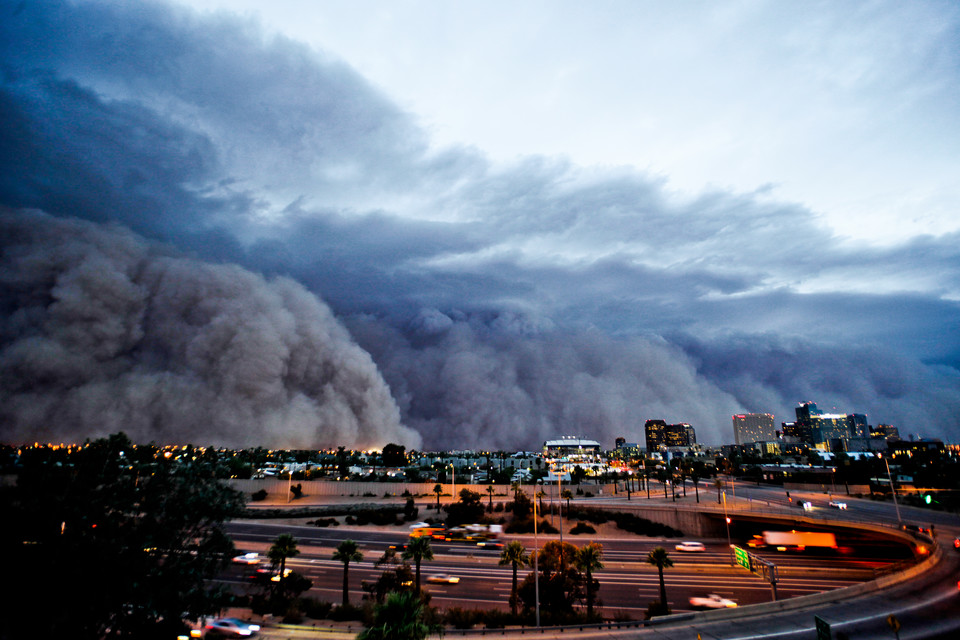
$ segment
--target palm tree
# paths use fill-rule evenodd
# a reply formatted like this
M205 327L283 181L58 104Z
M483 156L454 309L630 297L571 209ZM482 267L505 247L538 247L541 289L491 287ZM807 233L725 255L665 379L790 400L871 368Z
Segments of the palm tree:
M349 591L348 572L350 562L357 562L362 561L363 555L357 542L348 539L341 542L337 547L333 554L333 559L341 561L344 565L342 606L349 606Z
M511 610L514 616L517 616L518 596L518 568L528 564L529 557L521 541L513 540L506 545L500 555L499 565L512 565L513 571L512 589L510 599Z
M436 509L439 515L440 507L440 499L443 489L440 483L434 485L433 491L437 496L437 505Z
M575 560L576 567L585 574L586 578L587 602L587 613L588 619L592 619L593 615L593 603L594 599L593 586L593 579L592 572L596 569L603 569L602 559L603 553L601 544L591 542L578 550Z
M721 491L723 484L722 480L718 478L714 480L714 484L717 490L718 500L718 504L721 504Z
M661 606L664 611L668 610L667 599L663 572L664 568L672 567L674 563L670 559L666 550L662 547L657 547L650 551L647 557L647 563L657 567L659 575L660 594Z
M495 493L495 489L494 489L493 485L488 485L487 490L486 490L489 496L489 503L488 512L493 512L492 502L492 498Z
M433 560L433 554L429 538L424 536L420 536L410 540L402 556L405 559L413 559L415 564L415 576L416 592L419 594L421 590L421 562L424 560Z
M564 489L561 494L561 497L567 501L567 513L569 519L570 507L570 502L573 497L573 493L568 489Z
M300 554L296 540L291 534L285 533L278 536L267 552L273 566L276 567L279 565L279 579L281 583L285 577L285 562L287 558L291 558Z
M357 637L357 640L424 640L429 634L440 630L424 622L424 602L416 593L408 592L395 592L388 595L384 604L377 606L373 625L363 630Z

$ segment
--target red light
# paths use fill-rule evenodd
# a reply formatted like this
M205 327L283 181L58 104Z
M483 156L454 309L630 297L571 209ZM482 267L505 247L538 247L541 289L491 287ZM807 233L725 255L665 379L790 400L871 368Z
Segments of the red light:
M729 524L731 523L731 519L730 517L726 517L726 523Z

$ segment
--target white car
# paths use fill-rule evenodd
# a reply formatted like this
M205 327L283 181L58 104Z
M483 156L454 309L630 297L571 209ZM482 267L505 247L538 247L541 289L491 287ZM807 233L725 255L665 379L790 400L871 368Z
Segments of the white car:
M259 564L260 560L259 554L255 552L252 552L237 556L232 559L233 563L249 565L254 565Z
M808 501L802 501L800 504L801 508L806 511L811 510L813 509L813 505L812 502Z
M830 501L828 506L844 510L848 509L847 508L847 504L845 502L835 501Z
M455 584L459 583L460 579L459 577L453 576L446 574L433 574L428 577L427 580L430 583L451 584Z
M719 609L737 607L737 602L720 596L716 594L711 594L706 596L694 597L689 598L689 603L691 607L698 609Z
M687 552L705 552L706 548L704 544L699 542L691 541L685 541L675 546L676 551Z
M252 637L257 636L260 629L259 625L248 623L236 618L221 618L208 623L205 628L205 635L211 637Z

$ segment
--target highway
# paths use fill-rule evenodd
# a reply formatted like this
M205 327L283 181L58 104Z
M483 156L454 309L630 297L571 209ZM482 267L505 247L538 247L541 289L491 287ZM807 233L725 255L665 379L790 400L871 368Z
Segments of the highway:
M675 566L664 570L668 599L674 612L689 611L688 598L715 593L743 605L772 601L771 585L740 567L732 565L726 541L707 540L705 553L684 553L673 550L677 539L652 539L625 533L623 537L597 540L604 546L604 569L597 572L604 615L641 619L648 603L659 598L659 583L656 569L644 562L648 552L658 545L666 547ZM362 597L361 581L374 581L383 569L372 566L390 544L404 544L406 531L398 528L397 533L354 529L280 525L267 522L233 522L227 527L239 550L264 552L281 532L295 535L302 554L288 561L288 565L315 583L308 596L336 603L341 601L343 564L330 558L337 544L347 537L359 542L365 560L350 565L350 602L358 603ZM882 570L911 555L901 545L871 543L860 547L849 547L842 553L819 552L784 553L763 549L754 552L777 564L779 572L778 599L823 592L871 580ZM483 550L471 545L433 542L434 560L422 563L423 578L434 573L445 573L461 577L459 585L426 584L433 597L433 604L441 607L494 608L507 609L512 577L511 567L498 567L499 550ZM233 567L222 579L241 592L250 587L242 567ZM531 550L535 540L530 536L504 536L504 541L519 539ZM581 546L590 538L567 535L564 540ZM539 536L540 545L558 536ZM531 568L519 570L521 581Z

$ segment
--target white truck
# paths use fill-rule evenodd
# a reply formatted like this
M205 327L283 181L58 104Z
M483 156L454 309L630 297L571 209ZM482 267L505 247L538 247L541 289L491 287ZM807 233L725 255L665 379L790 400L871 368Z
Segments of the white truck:
M802 551L807 547L814 547L837 548L837 542L834 534L829 532L804 532L792 530L793 531L765 531L760 535L755 535L748 545L755 548L766 547L773 547L780 551Z

